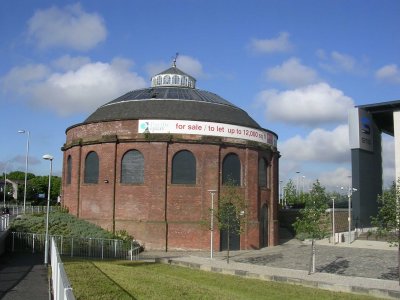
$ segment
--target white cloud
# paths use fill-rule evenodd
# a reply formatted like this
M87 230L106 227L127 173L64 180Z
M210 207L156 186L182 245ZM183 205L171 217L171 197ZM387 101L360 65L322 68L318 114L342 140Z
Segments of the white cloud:
M391 83L400 84L400 71L397 65L395 64L391 64L389 65L383 66L383 67L376 71L375 76L377 79Z
M327 57L326 52L322 49L318 49L316 52L316 54L318 58L323 60L327 59Z
M181 69L190 75L197 78L200 77L205 76L202 65L199 60L196 59L189 56L181 55L179 55L177 61L177 67Z
M333 60L339 68L346 71L350 71L354 70L355 66L356 63L354 58L348 55L333 51L331 55L331 56Z
M173 65L163 62L152 62L154 63L150 63L146 64L145 69L146 72L149 77L150 78L155 75L167 69ZM180 68L179 66L178 68Z
M318 177L319 182L320 181L321 185L326 187L328 191L333 191L341 193L346 193L346 191L340 188L343 187L344 189L348 188L351 183L351 170L343 167L340 167L334 170L325 172L321 172Z
M38 10L28 22L28 35L40 48L44 49L54 47L66 47L77 50L88 50L94 47L99 43L105 40L107 33L103 20L97 13L86 13L82 8L80 4L76 4L59 8L55 6L44 10Z
M282 156L280 164L280 178L286 182L291 178L295 183L297 179L296 171L301 171L300 176L305 175L305 186L311 185L317 178L329 191L337 190L337 187L348 187L351 182L351 169L350 164L351 154L348 143L348 126L342 125L331 131L321 129L317 129L313 131L305 137L296 136L285 141L279 144L279 149ZM383 181L384 187L389 187L395 178L395 156L394 141L393 137L384 134L382 137L382 153Z
M266 72L267 79L273 81L279 82L287 86L292 87L296 87L314 83L318 81L318 75L313 69L308 67L301 64L300 60L296 58L292 58L282 63L284 64L268 69Z
M82 66L86 64L90 63L90 58L81 56L76 57L72 57L69 55L65 55L52 62L55 67L65 71L72 70L76 70L80 68Z
M257 97L257 102L265 106L265 113L267 120L294 124L298 126L314 126L319 124L337 122L347 121L347 115L348 109L353 107L354 103L352 99L344 95L342 91L331 87L325 83L319 83L296 89L281 92L274 90L266 90L261 92Z
M326 54L324 50L320 49L317 52L317 56L321 61L319 65L324 69L330 72L335 73L340 72L353 73L361 71L361 67L355 58L347 54L341 53L337 51L333 51L329 54Z
M10 159L9 162L14 165L14 164L25 167L26 160L26 156L24 155L17 155ZM30 166L35 165L37 165L41 163L41 161L35 157L33 156L29 156L29 164Z
M340 125L331 131L319 128L313 130L304 138L298 135L295 136L279 144L279 148L283 159L288 159L294 161L303 162L307 161L329 163L345 163L349 162L350 156L349 142L348 125Z
M267 53L267 54L279 52L286 52L290 51L293 47L289 40L289 33L285 32L281 32L277 38L267 39L252 39L249 46L250 50L251 50L258 53Z
M46 66L42 64L29 64L22 67L15 67L11 69L5 77L1 78L1 83L4 90L18 93L22 94L29 91L32 85L45 79L52 71Z
M145 80L136 73L129 71L133 63L128 60L117 58L110 63L98 62L91 62L83 65L74 70L70 70L65 72L51 72L44 66L40 65L15 68L8 73L2 80L7 90L14 93L22 93L31 104L53 110L62 116L83 112L91 112L99 106L133 89L142 88L146 86ZM42 72L42 76L32 78L31 74L34 69L47 70ZM22 74L19 81L14 80L16 74ZM25 87L21 91L20 87Z

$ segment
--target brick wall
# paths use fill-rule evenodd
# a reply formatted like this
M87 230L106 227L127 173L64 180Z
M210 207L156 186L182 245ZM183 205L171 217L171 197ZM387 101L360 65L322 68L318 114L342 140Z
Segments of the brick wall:
M237 154L241 162L241 190L249 208L246 230L241 236L241 249L256 249L260 247L260 214L262 205L268 206L268 245L272 246L278 243L277 199L278 181L278 156L276 150L266 149L262 147L248 146L245 141L238 141L234 144L234 139L212 138L190 135L181 136L157 135L148 136L137 133L137 121L117 121L79 125L69 128L64 148L63 193L62 201L72 214L90 221L110 230L126 230L148 248L157 249L209 249L210 237L209 227L211 196L208 190L217 189L214 206L218 206L218 198L221 188L221 166L223 158L230 153ZM171 184L171 169L173 155L182 150L190 150L196 158L196 185L177 184ZM120 163L123 156L127 151L134 149L140 151L144 157L144 184L120 184L121 167ZM84 184L83 179L85 157L91 151L96 151L99 157L99 182L95 184ZM268 163L269 188L258 188L258 161L262 156ZM66 163L69 155L72 159L72 184L66 184ZM214 229L214 249L219 249L220 238L219 231Z
M295 231L293 227L293 223L297 220L295 219L300 216L300 209L285 209L283 210L279 210L279 221L281 226L290 230L295 235ZM348 209L335 209L335 233L342 232L348 232ZM328 217L330 221L330 225L329 230L332 231L332 226L333 224L332 219L333 215L332 213L332 209L328 209ZM356 221L352 219L352 231L357 226Z

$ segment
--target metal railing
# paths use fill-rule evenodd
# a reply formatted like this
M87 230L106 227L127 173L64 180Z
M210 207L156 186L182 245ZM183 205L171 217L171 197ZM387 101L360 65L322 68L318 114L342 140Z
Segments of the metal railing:
M6 231L9 226L9 215L7 214L3 215L1 215L0 218L0 231Z
M26 206L25 209L25 213L46 213L47 206ZM11 215L17 215L22 214L24 213L24 209L23 206L17 205L9 205L11 206L7 206ZM59 206L49 206L49 211L51 212L60 210L62 208Z
M57 235L50 237L54 239L61 256L65 256L85 258L115 259L128 260L138 260L141 248L136 241L126 241L115 239L89 238L77 237L55 236ZM16 232L12 232L10 236L9 246L11 251L32 251L32 253L39 252L44 252L45 238L45 234L39 234Z
M66 273L61 259L58 251L56 243L54 238L51 238L51 249L50 253L51 265L52 275L51 273L52 281L53 299L58 300L65 300L63 299L71 300L75 299L72 288Z

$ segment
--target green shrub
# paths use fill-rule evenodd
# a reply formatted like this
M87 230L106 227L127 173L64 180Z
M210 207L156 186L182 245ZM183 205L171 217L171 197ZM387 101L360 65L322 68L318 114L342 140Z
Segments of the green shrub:
M105 230L98 226L81 219L79 219L74 216L62 211L58 211L49 213L49 235L55 235L72 236L81 237L102 238L111 239L123 237L128 240L129 236L125 231L124 235L120 233L114 234ZM43 234L45 233L46 215L45 213L38 213L36 214L30 214L22 215L15 219L10 224L11 231Z

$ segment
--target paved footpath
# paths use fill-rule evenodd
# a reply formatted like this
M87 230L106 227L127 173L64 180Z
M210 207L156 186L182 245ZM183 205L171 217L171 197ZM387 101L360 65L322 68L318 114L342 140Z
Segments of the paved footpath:
M19 253L6 253L0 257L0 299L9 300L23 300L30 299L35 300L50 299L47 268L43 264L43 254Z
M309 268L311 245L293 239L274 247L268 247L260 250L244 251L231 251L230 264L226 263L226 252L216 252L213 259L209 259L210 252L177 252L157 253L153 252L147 254L157 257L160 262L179 265L210 271L253 278L291 283L337 291L356 293L385 298L400 299L400 288L398 280L397 263L397 248L390 247L384 242L358 240L350 244L330 244L328 240L317 242L316 273L309 275Z
M210 271L258 279L291 283L331 290L364 294L384 298L400 299L400 289L397 270L397 249L389 247L387 243L382 242L358 240L350 244L331 245L328 240L318 241L317 246L317 256L316 261L317 273L309 275L308 271L310 258L310 245L293 239L282 243L278 246L265 248L260 250L238 251L232 251L230 263L226 263L226 252L215 252L213 260L209 258L210 253L206 251L198 252L179 251L161 252L144 252L141 257L156 258L160 262L185 266ZM38 255L27 253L9 253L0 257L0 299L12 300L27 299L50 299L47 268L43 265L43 254Z
M358 276L370 278L394 280L398 280L397 257L397 248L393 247L389 248L387 243L381 242L357 240L353 245L343 244L331 245L325 240L321 242L317 242L316 251L316 271L318 272L350 276ZM309 271L311 252L311 245L293 239L291 242L275 247L263 249L259 255L253 252L247 253L235 253L234 261L248 263L259 265Z

